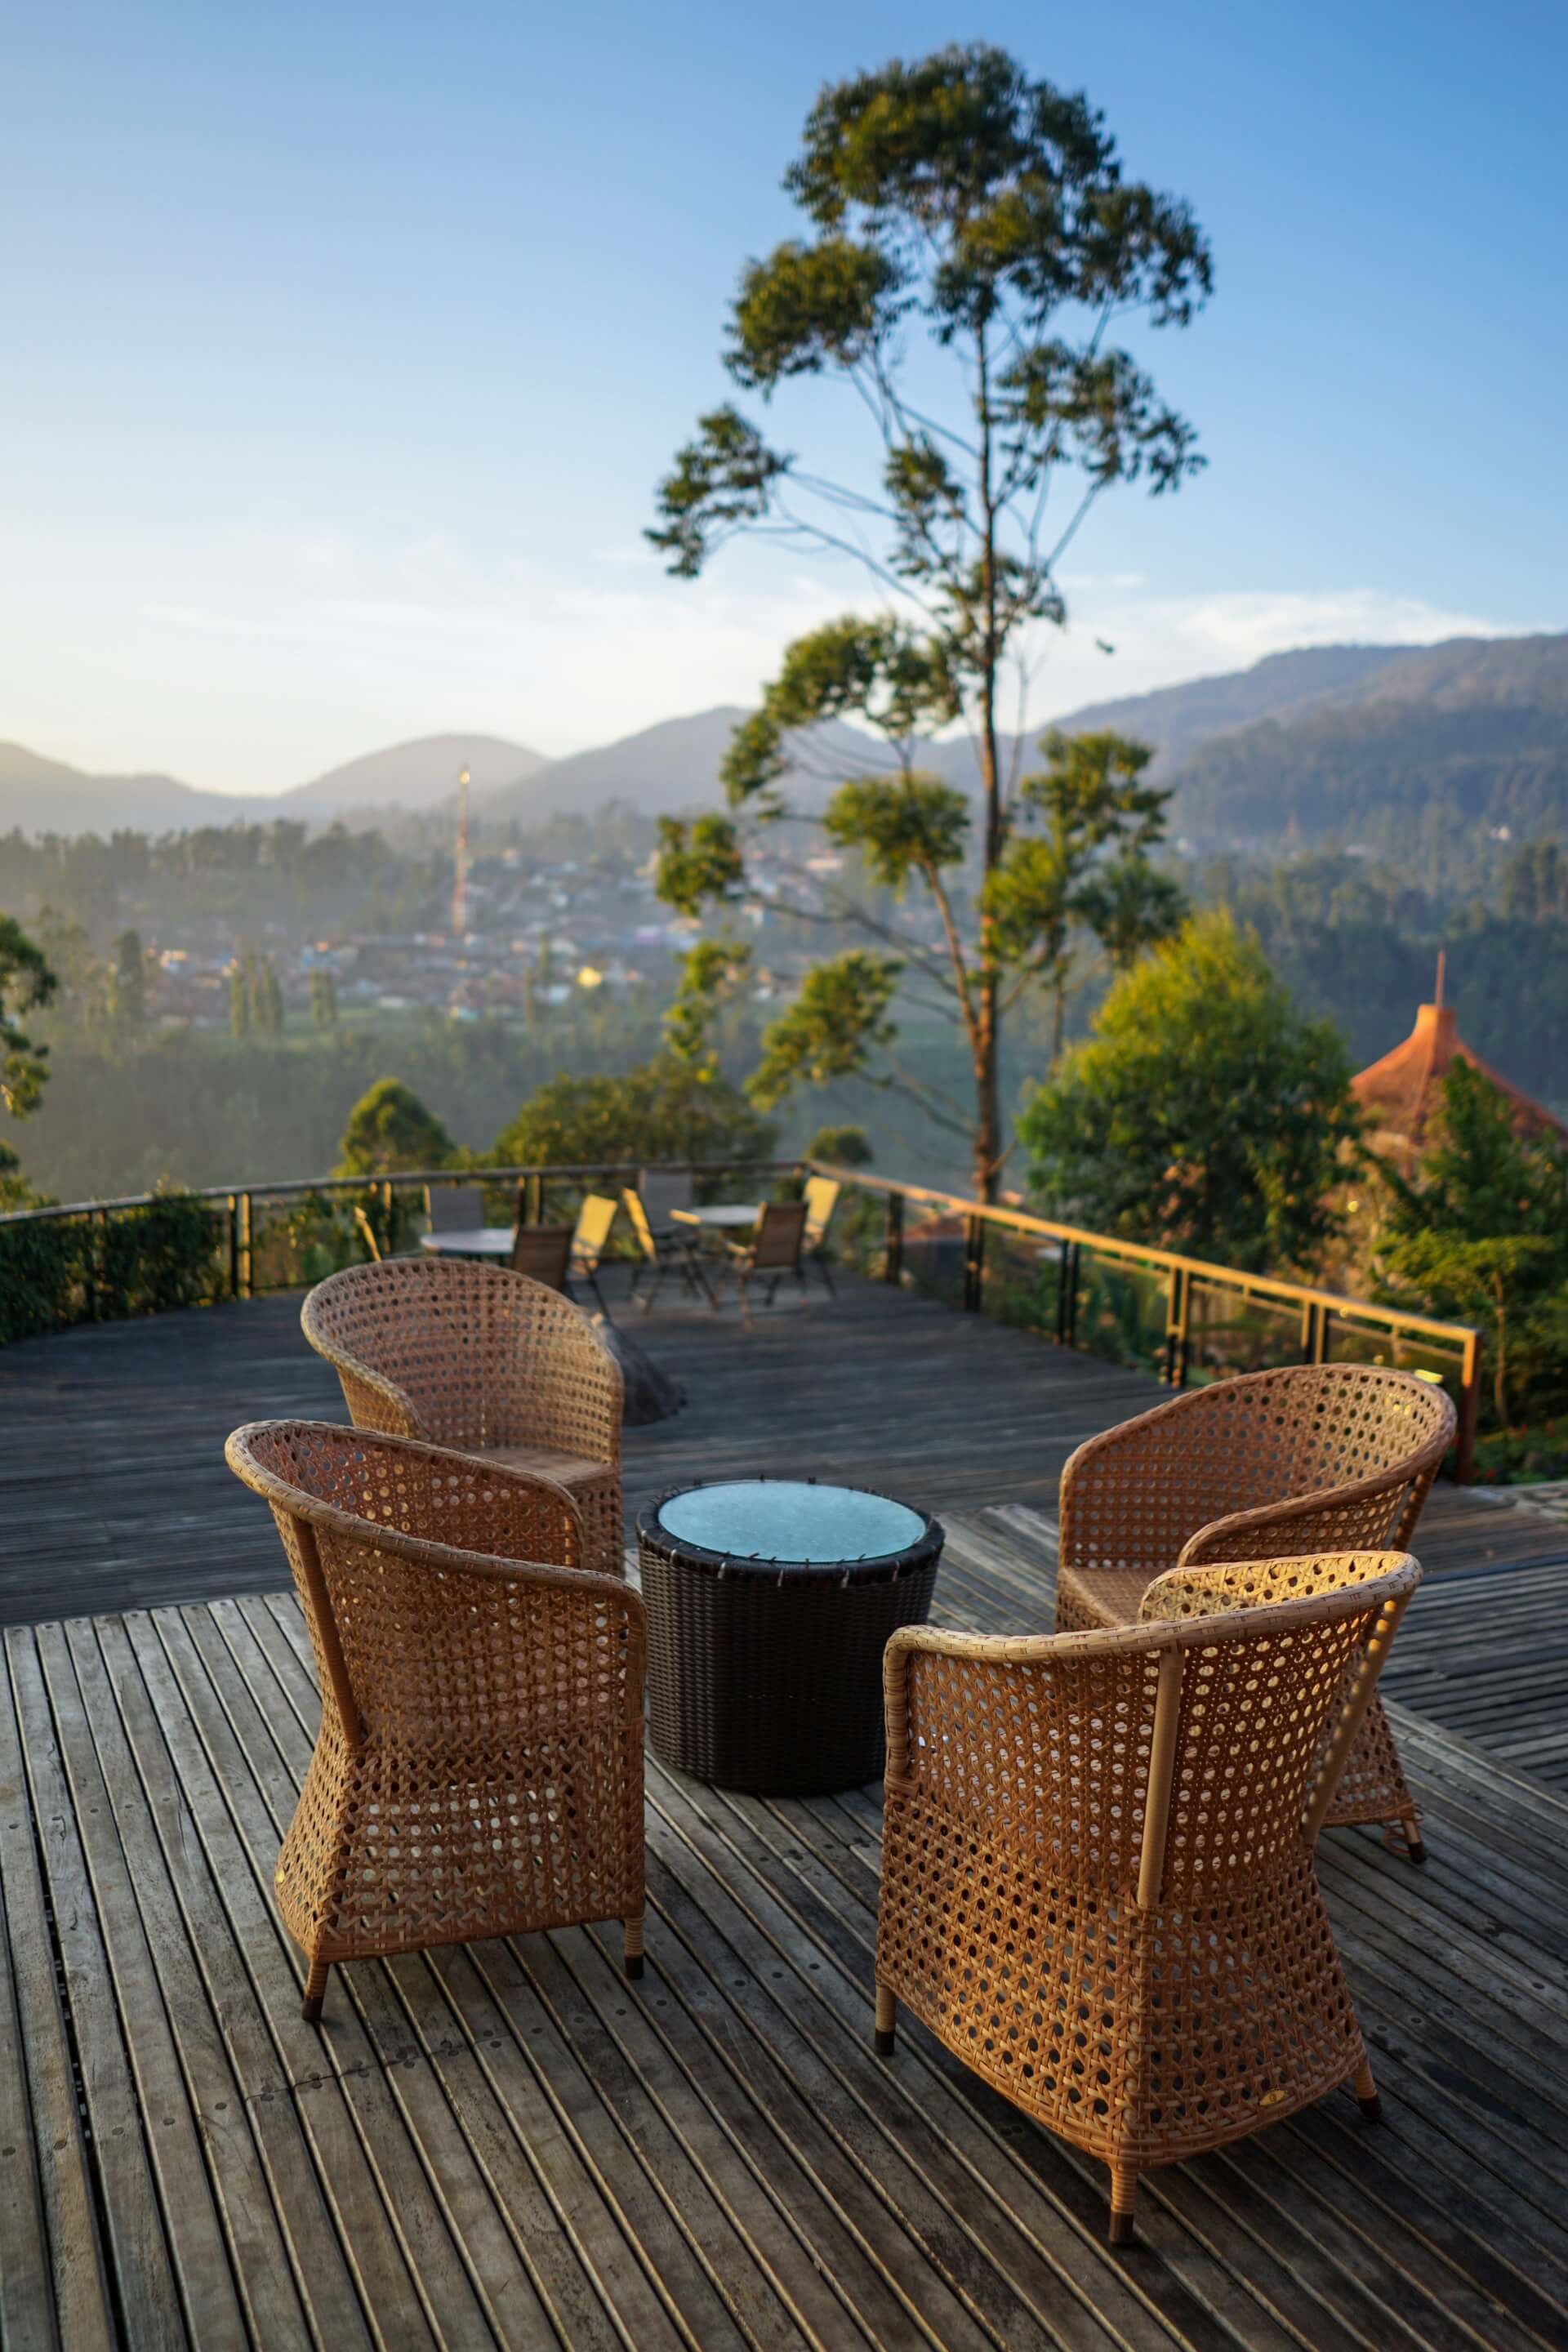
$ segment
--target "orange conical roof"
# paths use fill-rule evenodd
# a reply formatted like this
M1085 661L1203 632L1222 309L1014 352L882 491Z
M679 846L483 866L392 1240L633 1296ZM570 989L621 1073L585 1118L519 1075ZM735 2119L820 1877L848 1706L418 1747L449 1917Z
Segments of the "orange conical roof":
M1376 1118L1372 1139L1414 1155L1419 1152L1445 1073L1456 1058L1469 1064L1496 1086L1511 1105L1517 1131L1525 1135L1548 1134L1568 1140L1568 1127L1482 1060L1459 1036L1454 1007L1443 1003L1444 958L1439 955L1436 1002L1420 1004L1412 1034L1401 1045L1358 1074L1352 1081L1352 1090L1363 1108Z

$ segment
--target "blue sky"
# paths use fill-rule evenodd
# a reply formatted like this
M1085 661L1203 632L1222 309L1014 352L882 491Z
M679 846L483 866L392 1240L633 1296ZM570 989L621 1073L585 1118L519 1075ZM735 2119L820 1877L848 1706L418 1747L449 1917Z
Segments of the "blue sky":
M281 789L383 741L456 727L484 729L559 753L755 689L788 635L861 593L850 573L755 547L730 553L695 590L667 579L639 541L656 480L698 410L726 392L716 352L738 267L793 227L778 180L821 81L957 37L994 39L1104 109L1131 173L1187 195L1215 245L1216 295L1191 331L1148 340L1162 385L1199 427L1210 470L1175 500L1124 492L1101 505L1066 566L1075 626L1046 650L1033 715L1247 661L1285 644L1567 626L1561 416L1568 356L1563 256L1568 11L1558 0L1324 0L1288 9L1248 0L1107 0L1099 7L837 5L475 5L65 4L8 11L0 42L8 132L1 156L0 736L97 769L163 769L219 789ZM789 446L853 463L849 420L816 394L776 404L773 430Z

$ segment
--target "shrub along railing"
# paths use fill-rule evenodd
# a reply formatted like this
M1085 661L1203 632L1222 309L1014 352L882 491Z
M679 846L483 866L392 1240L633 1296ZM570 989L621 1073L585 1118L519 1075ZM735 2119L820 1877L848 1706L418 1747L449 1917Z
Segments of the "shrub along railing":
M1459 1411L1457 1475L1472 1475L1480 1384L1480 1336L1475 1328L1097 1234L1016 1209L821 1162L776 1160L690 1163L700 1194L711 1198L764 1178L773 1186L815 1172L837 1178L847 1194L835 1226L838 1255L873 1277L906 1285L1101 1357L1142 1367L1176 1388L1289 1362L1388 1362L1447 1385ZM409 1248L426 1187L482 1184L494 1223L568 1215L587 1190L616 1191L636 1179L640 1162L412 1171L372 1179L333 1178L140 1196L0 1214L0 1343L70 1326L300 1286L366 1255L354 1211L369 1218L383 1248Z

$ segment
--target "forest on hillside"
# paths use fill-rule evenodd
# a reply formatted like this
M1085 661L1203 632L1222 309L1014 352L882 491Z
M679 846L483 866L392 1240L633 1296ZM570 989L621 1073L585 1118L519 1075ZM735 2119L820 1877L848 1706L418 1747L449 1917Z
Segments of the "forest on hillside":
M668 948L648 951L647 979L623 992L569 991L560 1005L531 1004L531 1017L451 1018L442 1007L367 1008L321 1024L292 995L274 1028L158 1023L126 998L112 957L121 925L136 919L149 951L170 922L234 946L271 921L296 940L370 919L440 919L451 894L450 853L435 844L345 857L331 832L279 852L272 838L219 860L189 836L0 845L0 902L42 933L62 965L63 994L36 1023L51 1053L43 1108L25 1123L0 1119L32 1185L57 1199L319 1173L332 1166L347 1109L375 1079L395 1075L415 1088L464 1146L484 1152L530 1095L557 1074L622 1071L656 1051L679 968ZM1271 964L1305 1010L1334 1019L1359 1066L1402 1040L1432 986L1437 949L1447 950L1447 993L1471 1046L1542 1101L1568 1109L1568 859L1551 843L1502 845L1464 890L1420 888L1403 867L1337 848L1279 860L1216 859L1176 868L1196 903L1226 906L1256 929ZM883 1165L960 1181L963 1168L908 1103L847 1081L802 1098L780 1121L786 1149L829 1118L863 1122ZM562 859L587 879L634 873L644 843L626 819L561 819L522 851L524 873ZM905 1058L956 1092L965 1081L957 1039L931 1016L906 1003L896 1008ZM1004 1096L1015 1109L1049 1055L1045 1011L1023 1007L1011 1033ZM728 1013L718 1044L725 1073L739 1082L755 1064L762 1030L777 1007L745 998ZM1068 1036L1086 1031L1106 979L1089 963L1068 1007Z

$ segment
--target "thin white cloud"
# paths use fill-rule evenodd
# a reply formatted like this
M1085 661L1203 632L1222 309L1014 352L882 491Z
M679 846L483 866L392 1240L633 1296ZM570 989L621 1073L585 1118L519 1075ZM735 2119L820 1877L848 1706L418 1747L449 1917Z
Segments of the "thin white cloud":
M279 791L374 746L428 732L473 728L563 754L718 702L751 703L790 638L847 607L876 605L855 573L767 572L742 562L693 583L672 583L651 556L615 548L563 580L524 555L479 562L440 537L371 551L329 531L258 549L244 600L203 597L200 581L158 582L134 604L102 585L98 609L86 611L79 582L56 600L0 583L0 635L8 648L0 734L103 772L160 768L210 788ZM1085 704L1242 667L1288 646L1345 641L1430 643L1450 635L1510 634L1510 625L1367 586L1321 592L1236 591L1182 597L1153 595L1140 574L1110 572L1073 578L1071 626L1038 634L1027 721L1033 728Z

